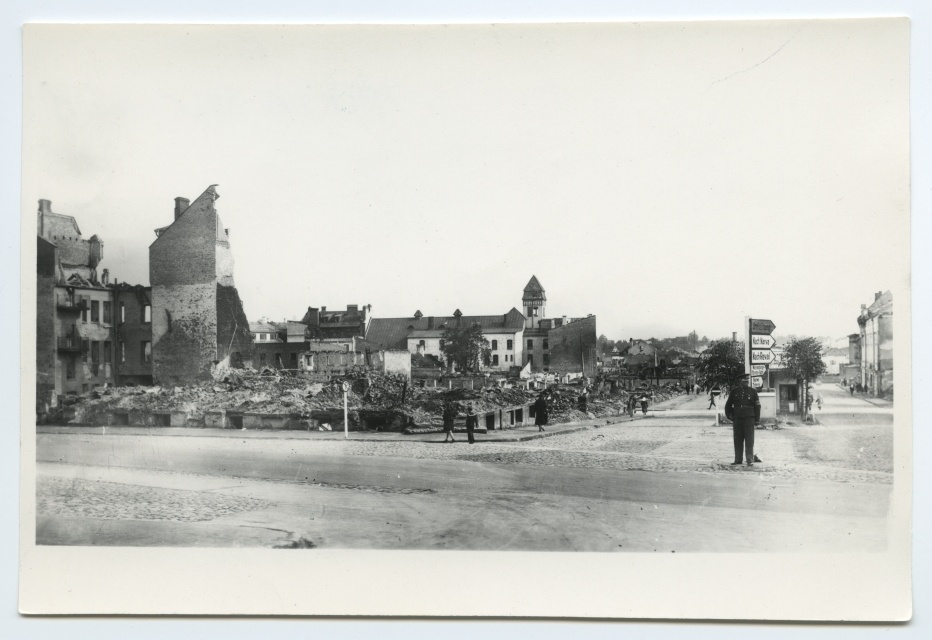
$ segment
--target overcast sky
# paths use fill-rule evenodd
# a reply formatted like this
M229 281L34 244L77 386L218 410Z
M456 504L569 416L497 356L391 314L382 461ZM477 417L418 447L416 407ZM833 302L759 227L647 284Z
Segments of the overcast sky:
M249 318L300 318L307 306L371 305L375 316L504 313L521 305L521 291L533 273L547 289L549 316L597 314L599 331L614 339L684 335L692 330L715 339L740 329L744 315L773 319L779 334L842 336L858 330L854 318L877 290L905 293L909 287L907 25L903 20L762 23L661 23L636 25L395 27L29 27L25 35L24 213L29 221L39 198L52 199L54 212L75 215L85 236L101 235L112 279L148 284L148 246L173 216L174 196L193 198L218 183L218 211L230 231L237 285Z

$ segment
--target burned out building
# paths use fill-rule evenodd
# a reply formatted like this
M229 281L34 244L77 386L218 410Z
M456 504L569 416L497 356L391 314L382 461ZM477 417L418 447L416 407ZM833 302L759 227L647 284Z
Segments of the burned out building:
M371 305L354 305L347 305L346 310L328 310L326 306L318 308L309 306L300 323L307 327L307 335L309 339L337 339L355 337L365 337L371 315Z
M37 382L37 413L42 414L58 404L60 396L77 394L105 384L125 384L122 375L125 365L126 335L132 336L131 348L142 352L151 340L151 328L141 318L133 315L126 322L119 295L127 285L110 284L108 271L104 268L98 278L98 268L103 257L104 243L97 235L85 240L74 216L53 213L50 200L39 200L37 219L37 310L36 350ZM151 365L141 360L133 369L133 382L144 383L151 380ZM133 287L133 291L144 297L145 288Z
M180 197L175 199L174 220L170 225L156 230L156 239L149 248L150 281L152 292L152 351L153 379L158 384L184 384L209 379L215 367L238 367L251 364L254 346L247 319L233 279L233 257L230 247L229 230L224 227L215 207L218 194L213 184L192 202Z

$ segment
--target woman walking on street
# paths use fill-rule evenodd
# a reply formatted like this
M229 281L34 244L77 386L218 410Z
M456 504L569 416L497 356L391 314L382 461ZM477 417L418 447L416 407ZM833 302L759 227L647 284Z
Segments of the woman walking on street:
M640 399L640 403L643 415L647 415L647 410L649 399L647 394L642 394Z
M446 435L444 442L455 442L455 438L453 436L454 423L457 411L453 403L448 401L443 405L443 429Z

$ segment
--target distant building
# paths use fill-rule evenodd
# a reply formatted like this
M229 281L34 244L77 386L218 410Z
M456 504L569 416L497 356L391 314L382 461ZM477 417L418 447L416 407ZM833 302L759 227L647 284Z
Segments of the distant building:
M309 307L306 313L300 322L307 327L307 338L312 339L347 338L356 336L361 338L365 337L371 312L371 305L347 305L346 310L332 310L328 311L326 306L321 308Z
M419 311L409 318L371 318L366 336L370 342L392 349L406 349L413 354L417 353L442 357L444 334L448 329L477 326L491 347L491 363L485 370L502 372L529 367L532 372L584 373L594 377L597 366L597 346L596 319L593 314L582 318L546 318L546 292L536 276L532 276L523 291L522 303L526 316L514 308L506 313L498 315L466 316L458 309L450 316L425 316Z
M823 362L826 367L826 375L840 375L846 364L848 364L848 358L849 348L837 348L833 347L825 350L822 357Z
M149 249L150 280L152 288L152 349L154 381L159 384L186 384L210 379L214 367L240 367L252 363L253 342L245 312L233 279L233 259L228 232L216 211L215 202L219 197L213 184L192 202L180 197L175 199L174 222L155 231L157 237Z
M860 330L859 338L860 364L860 382L867 393L876 396L892 396L894 383L893 368L893 320L892 295L890 291L876 292L873 303L869 305L861 304L861 312L857 319Z

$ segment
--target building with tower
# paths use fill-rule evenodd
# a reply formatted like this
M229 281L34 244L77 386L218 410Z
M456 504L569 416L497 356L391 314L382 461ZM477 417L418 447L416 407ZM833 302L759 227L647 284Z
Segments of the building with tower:
M506 313L497 315L466 316L458 309L450 316L425 316L419 309L411 317L397 318L370 318L366 336L366 340L385 349L399 349L426 355L441 356L444 332L449 328L478 326L491 347L490 371L507 371L526 368L530 372L582 373L594 377L596 370L597 347L596 320L594 315L576 318L548 318L546 310L547 299L545 290L536 276L532 276L523 291L522 300L523 314L514 307Z

